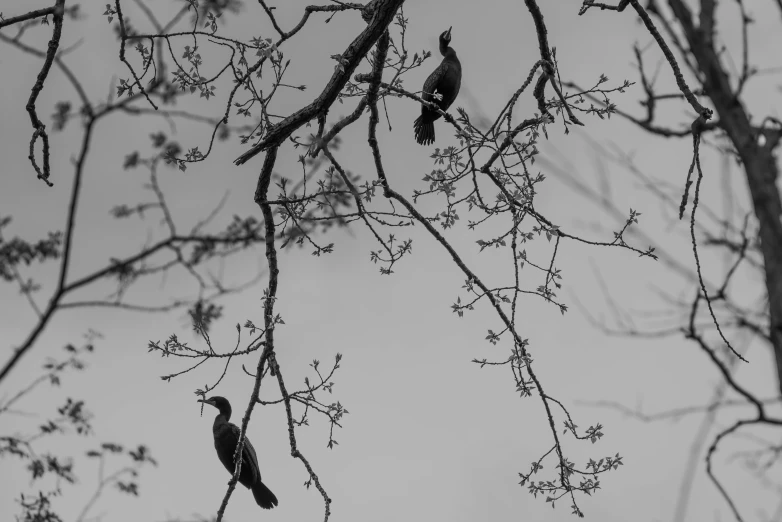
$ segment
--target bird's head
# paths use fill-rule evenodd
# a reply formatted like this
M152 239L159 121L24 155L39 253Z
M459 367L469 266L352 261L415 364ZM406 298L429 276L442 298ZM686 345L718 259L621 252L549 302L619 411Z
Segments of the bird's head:
M444 54L448 48L450 44L451 40L451 34L452 26L448 30L443 32L439 37L439 44L440 52Z
M232 410L231 406L229 402L226 398L219 396L214 396L207 399L199 399L198 402L209 404L217 408L221 414L225 416L227 421L230 418Z
M451 41L451 35L452 25L448 30L441 33L440 37L439 37L441 45L442 44L449 45Z

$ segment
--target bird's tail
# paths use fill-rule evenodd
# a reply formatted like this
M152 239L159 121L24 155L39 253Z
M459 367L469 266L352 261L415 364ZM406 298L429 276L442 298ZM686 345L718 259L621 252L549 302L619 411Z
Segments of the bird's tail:
M278 505L278 500L274 494L259 480L251 488L255 500L258 505L264 509L271 509Z
M435 134L434 123L431 121L425 121L423 114L414 121L415 138L418 144L425 145L432 144L435 139Z

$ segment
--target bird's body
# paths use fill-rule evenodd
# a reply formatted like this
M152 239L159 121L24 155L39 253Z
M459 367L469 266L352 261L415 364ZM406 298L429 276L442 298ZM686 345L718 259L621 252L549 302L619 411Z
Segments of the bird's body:
M230 403L224 397L212 397L209 399L200 401L217 407L220 413L214 418L213 428L214 444L219 460L232 475L235 470L234 454L239 440L240 428L229 422L231 411ZM251 489L257 504L264 509L270 509L278 505L278 501L276 497L262 482L256 453L249 439L245 437L242 453L242 463L238 481L247 488Z
M446 111L456 99L460 89L462 71L460 62L453 48L449 46L451 38L451 28L439 36L439 48L443 58L442 62L430 75L425 82L423 87L422 100L435 103L442 111ZM414 121L415 139L420 145L427 145L433 143L435 139L434 121L440 118L442 114L422 104L421 115Z

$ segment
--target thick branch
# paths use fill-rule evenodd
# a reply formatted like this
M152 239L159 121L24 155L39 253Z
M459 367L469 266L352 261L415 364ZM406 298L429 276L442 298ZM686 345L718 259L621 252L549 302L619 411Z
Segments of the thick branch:
M379 0L375 6L374 17L365 30L358 35L341 56L341 62L322 92L312 103L289 116L269 130L264 139L234 161L235 165L241 165L259 153L273 147L278 146L294 132L303 125L331 107L355 70L392 21L394 16L404 0Z
M680 0L669 0L670 7L680 23L687 41L703 75L703 87L719 115L720 122L742 161L751 195L755 214L758 220L762 254L764 259L766 286L769 303L770 324L769 330L775 355L780 392L782 393L782 223L779 218L782 213L782 202L775 183L780 170L773 152L779 142L778 133L763 142L759 141L760 133L751 125L749 116L730 86L729 79L720 61L718 52L711 43L694 24L689 8Z

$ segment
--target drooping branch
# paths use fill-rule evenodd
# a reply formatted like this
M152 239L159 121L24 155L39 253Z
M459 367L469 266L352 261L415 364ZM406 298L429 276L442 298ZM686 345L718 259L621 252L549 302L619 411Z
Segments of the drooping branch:
M782 213L782 202L775 181L779 173L779 167L774 152L782 138L782 134L779 130L767 134L753 127L744 106L736 97L720 59L720 55L711 40L704 38L699 28L695 26L689 7L680 0L670 0L670 6L681 25L685 36L704 79L704 89L708 94L718 114L723 128L729 137L742 161L759 226L760 244L764 260L766 288L769 302L769 330L775 355L780 394L782 391L782 246L782 223L779 218ZM762 133L764 141L758 140Z
M51 39L48 44L45 60L31 91L26 107L34 131L30 141L28 157L39 178L49 186L53 186L49 180L50 174L50 155L49 138L45 129L45 125L39 118L37 113L36 102L46 80L57 53L62 33L65 0L56 0L55 5L50 8L34 11L24 15L6 20L0 21L0 28L10 24L20 22L41 16L47 16L52 13L54 26ZM35 157L35 144L40 137L42 144L42 169L37 163Z

